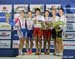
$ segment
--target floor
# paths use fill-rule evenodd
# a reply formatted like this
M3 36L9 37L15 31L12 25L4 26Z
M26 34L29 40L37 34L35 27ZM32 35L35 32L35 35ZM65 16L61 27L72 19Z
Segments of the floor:
M31 55L24 55L20 56L22 55L15 57L0 57L0 59L62 59L62 57L60 56L55 56L51 53L50 55L44 55L44 54L37 56L39 55L33 55L35 54Z

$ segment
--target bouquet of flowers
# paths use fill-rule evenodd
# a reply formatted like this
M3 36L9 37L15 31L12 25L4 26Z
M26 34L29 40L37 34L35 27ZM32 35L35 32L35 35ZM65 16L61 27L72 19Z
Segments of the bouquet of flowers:
M60 31L62 29L58 29L61 24L61 26L65 25L65 23L59 20L60 21L54 22L52 25L54 26L52 27L56 29L56 31Z
M34 24L37 24L37 20L34 20Z
M45 22L46 29L48 29L52 26L52 22Z
M52 25L52 23L50 22L41 22L41 24L43 29L46 28L44 29L49 29Z
M45 23L43 22L41 22L42 30L45 26Z
M65 23L61 21L57 21L57 22L52 23L53 27L56 28L60 26L60 25L64 25Z

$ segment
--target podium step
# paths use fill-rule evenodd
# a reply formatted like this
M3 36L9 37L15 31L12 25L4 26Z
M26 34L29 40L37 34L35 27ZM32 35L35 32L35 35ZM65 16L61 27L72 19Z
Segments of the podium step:
M50 55L44 55L43 53L40 55L35 55L35 53L31 54L33 55L26 55L28 54L22 55L20 55L15 58L20 59L62 59L62 56L54 56L53 53L50 53Z
M43 53L40 55L35 55L35 53L31 54L33 55L26 55L28 54L22 55L21 55L14 57L0 57L0 59L62 59L62 56L54 56L53 53L50 53L50 55L44 55Z

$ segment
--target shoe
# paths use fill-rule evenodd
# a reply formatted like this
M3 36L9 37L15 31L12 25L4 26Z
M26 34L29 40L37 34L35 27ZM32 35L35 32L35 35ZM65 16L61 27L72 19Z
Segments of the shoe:
M54 52L53 55L56 55L56 52Z
M19 51L19 55L23 55L23 52L21 51Z
M58 56L63 56L63 53L58 53Z
M49 52L47 52L47 55L49 55Z
M38 53L37 51L35 55L39 55L39 51Z
M29 55L30 51L28 51L25 53Z
M32 54L32 51L30 49L29 54Z
M41 55L41 52L39 52L39 55Z
M49 53L47 52L43 53L46 55L49 55Z
M60 56L59 55L56 51L55 55L56 53L56 56Z
M48 52L44 52L45 56L47 53Z
M18 56L26 55L24 53L19 53Z
M25 55L25 53L22 53L22 55Z
M59 53L55 52L52 54L58 56L58 54Z

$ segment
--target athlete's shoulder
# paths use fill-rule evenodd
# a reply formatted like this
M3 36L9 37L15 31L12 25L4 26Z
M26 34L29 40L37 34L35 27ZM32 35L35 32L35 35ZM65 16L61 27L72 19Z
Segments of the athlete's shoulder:
M59 16L56 16L56 18L59 18Z
M64 15L60 17L63 19L67 19L65 15Z
M67 18L65 17L67 16L63 15L64 18Z

